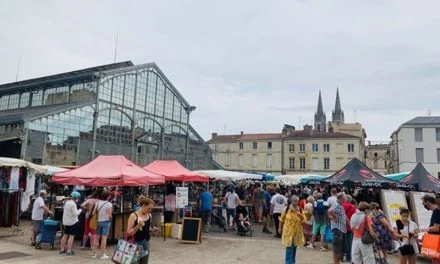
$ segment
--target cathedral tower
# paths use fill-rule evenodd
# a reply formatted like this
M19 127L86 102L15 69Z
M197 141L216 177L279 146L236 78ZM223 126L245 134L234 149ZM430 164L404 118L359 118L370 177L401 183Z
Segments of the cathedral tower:
M336 98L335 107L332 113L332 122L337 123L344 123L344 113L342 110L341 106L339 93L339 89L337 87L337 91Z
M323 110L323 107L321 95L321 91L319 91L319 94L317 112L315 113L314 120L314 130L321 132L326 132L326 116Z

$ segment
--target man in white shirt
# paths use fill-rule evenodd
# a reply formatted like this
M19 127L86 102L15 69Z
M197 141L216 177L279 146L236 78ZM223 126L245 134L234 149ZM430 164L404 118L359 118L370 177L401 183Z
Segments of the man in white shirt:
M237 203L239 199L238 195L235 192L235 188L233 185L226 194L225 196L225 200L227 207L227 222L229 223L229 227L232 228L233 228L236 215L236 211Z
M281 215L288 202L287 198L284 196L280 194L280 188L276 186L275 190L276 194L272 197L270 202L271 206L271 214L274 220L276 233L275 237L277 238L281 238L281 234L279 232L279 222L280 224L279 218Z
M44 212L49 213L47 214L51 215L53 214L45 204L44 200L47 195L47 193L45 190L41 190L39 194L39 197L34 201L31 218L32 219L33 231L33 235L31 239L32 243L32 246L34 246L36 242L36 237L39 233L40 229L40 225L42 221L44 216Z
M334 187L332 190L331 188L331 195L327 200L327 204L328 202L329 208L330 208L337 203L337 191Z
M83 209L77 209L77 203L76 205L77 200L81 197L80 193L75 191L71 193L71 198L66 201L64 206L63 215L62 221L64 226L64 234L61 240L60 254L65 254L69 256L75 255L72 249L74 238L78 230L78 225L79 221L78 217L81 213ZM66 248L67 245L67 250Z

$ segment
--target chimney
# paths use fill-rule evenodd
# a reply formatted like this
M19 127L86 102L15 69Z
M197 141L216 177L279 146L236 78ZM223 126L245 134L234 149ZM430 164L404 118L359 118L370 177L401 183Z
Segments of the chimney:
M243 135L243 131L241 131L241 135Z
M371 146L371 141L368 141L368 146Z
M217 137L218 134L216 133L212 133L212 138L213 140L216 136Z
M312 134L313 128L311 125L305 124L303 128L305 132L310 132L308 133Z

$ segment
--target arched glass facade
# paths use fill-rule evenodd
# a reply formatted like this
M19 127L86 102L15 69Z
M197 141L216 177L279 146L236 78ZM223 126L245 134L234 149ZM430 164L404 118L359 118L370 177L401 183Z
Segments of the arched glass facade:
M191 169L208 169L213 167L211 153L208 146L189 124L190 114L193 109L168 80L154 63L95 72L92 77L82 80L52 82L48 85L40 84L17 91L11 90L2 93L0 85L0 118L3 111L22 111L30 115L18 122L19 126L8 125L0 125L6 131L10 131L20 138L21 146L21 158L37 163L62 166L69 165L80 165L88 162L99 154L112 155L122 154L136 163L143 166L156 159L174 159Z

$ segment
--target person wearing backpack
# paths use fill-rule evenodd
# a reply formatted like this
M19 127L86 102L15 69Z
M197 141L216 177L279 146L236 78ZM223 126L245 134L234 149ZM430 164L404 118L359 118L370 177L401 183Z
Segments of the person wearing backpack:
M328 221L328 217L327 212L329 208L329 206L327 202L323 200L323 196L322 193L317 193L316 196L316 201L314 202L313 213L313 219L314 217L313 223L312 238L311 243L306 247L313 249L314 247L314 243L316 240L317 235L320 234L320 240L321 244L320 247L320 251L325 251L326 249L324 246L324 236Z

